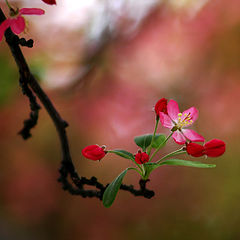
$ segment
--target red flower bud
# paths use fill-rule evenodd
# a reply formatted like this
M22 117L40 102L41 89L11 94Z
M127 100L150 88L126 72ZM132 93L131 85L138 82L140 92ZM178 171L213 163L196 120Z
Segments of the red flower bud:
M209 157L217 157L222 155L225 151L225 144L222 140L216 139L214 139L204 144L203 146L199 144L194 143L190 142L192 143L187 144L186 149L188 154L195 157L199 157L205 155L206 155Z
M88 146L83 149L82 150L82 155L87 158L93 160L99 160L103 158L106 154L103 148L102 148L97 145L91 145L89 146Z
M149 161L149 155L146 153L145 152L141 153L140 149L137 154L135 156L135 160L137 164L143 164Z
M225 152L225 144L222 140L216 139L214 139L204 144L205 154L210 157L217 157L221 155Z
M200 157L204 155L205 154L204 151L204 147L202 145L191 142L192 143L188 143L186 147L187 153L192 156L196 157Z
M52 5L56 4L56 0L41 0L44 2L50 5Z
M155 112L157 117L159 117L159 113L162 112L166 114L167 114L167 99L163 98L162 98L156 103L155 108Z

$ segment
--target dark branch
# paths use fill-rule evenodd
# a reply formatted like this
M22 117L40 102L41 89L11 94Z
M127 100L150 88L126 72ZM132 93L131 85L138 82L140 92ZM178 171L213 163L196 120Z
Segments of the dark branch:
M37 123L38 119L38 115L40 107L36 100L36 98L32 92L29 88L27 82L22 79L20 75L20 79L19 82L22 89L23 94L27 96L29 99L30 104L30 108L31 110L29 119L25 120L24 121L24 127L20 130L19 134L26 140L27 139L32 136L31 135L30 131Z
M65 128L68 126L67 122L63 120L46 94L42 89L35 78L30 71L27 63L25 59L19 46L19 44L26 46L28 41L19 38L9 29L6 30L5 35L6 41L10 48L12 54L18 67L19 72L20 76L20 84L22 87L24 93L29 97L31 104L31 120L28 121L26 129L32 128L30 126L37 124L37 118L39 106L36 102L35 96L32 94L31 90L33 91L41 102L51 118L55 126L58 133L61 144L62 156L61 166L59 170L60 176L58 180L62 185L63 189L74 195L79 195L83 197L96 197L101 200L103 196L104 191L108 185L105 186L99 182L98 182L97 178L93 177L89 179L79 176L76 171L71 158L67 136ZM146 182L149 180L140 180L140 189L136 190L131 184L130 186L122 184L120 188L121 189L129 192L136 196L142 196L146 198L150 198L154 196L154 192L146 189ZM0 24L6 19L1 9L0 10ZM97 190L88 190L84 189L84 185L94 186ZM28 134L27 130L22 130L26 135ZM69 182L69 176L72 181L72 183Z

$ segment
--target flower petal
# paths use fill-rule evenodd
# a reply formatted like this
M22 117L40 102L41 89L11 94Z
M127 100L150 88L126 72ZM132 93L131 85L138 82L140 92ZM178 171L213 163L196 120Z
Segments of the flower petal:
M170 117L166 114L162 112L158 113L160 114L160 120L162 125L167 128L172 129L173 126L174 128L174 124Z
M198 110L194 107L192 107L188 109L183 112L182 118L184 118L185 115L189 115L190 119L191 117L192 122L192 123L191 122L188 126L192 124L195 122L198 117Z
M225 144L222 140L216 139L214 139L204 144L205 152L207 156L212 157L217 157L221 155L225 152Z
M204 138L193 130L191 129L182 129L182 131L185 137L189 139L190 141L197 142L204 142Z
M192 143L187 144L186 149L188 154L195 157L200 157L204 155L205 154L204 151L204 147L202 145L191 142Z
M0 41L1 41L6 30L10 25L10 21L11 20L7 19L5 20L4 20L0 26Z
M25 15L42 15L46 12L45 11L39 8L22 8L19 10L20 14Z
M185 144L186 140L185 136L179 131L175 131L172 136L176 143L179 144Z
M16 17L18 18L14 18L10 20L10 25L11 29L15 34L19 34L24 31L25 27L25 21L23 17L21 16Z
M179 110L178 103L176 101L172 100L171 99L168 103L167 108L168 114L172 120L176 121L177 122Z

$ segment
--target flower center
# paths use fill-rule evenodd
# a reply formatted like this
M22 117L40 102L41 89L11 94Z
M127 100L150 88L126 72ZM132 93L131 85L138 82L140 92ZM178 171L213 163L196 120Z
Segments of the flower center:
M183 127L187 126L191 124L192 124L193 121L191 115L190 117L190 113L187 114L186 112L184 115L182 113L178 113L178 121L176 125L177 128L180 129Z

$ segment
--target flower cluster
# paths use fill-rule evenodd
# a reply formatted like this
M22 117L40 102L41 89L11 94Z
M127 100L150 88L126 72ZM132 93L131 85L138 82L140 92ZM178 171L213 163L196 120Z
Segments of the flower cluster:
M130 160L137 166L128 168L119 175L107 188L103 197L103 202L104 206L109 207L115 198L121 182L127 171L131 169L137 171L141 176L143 180L147 180L151 172L155 169L163 165L185 166L203 168L211 168L217 165L180 159L176 159L175 156L186 153L191 156L196 157L206 156L207 157L220 157L225 151L225 144L222 140L216 139L207 142L202 145L195 142L203 142L205 141L204 137L199 134L192 129L189 129L198 118L198 111L195 107L191 107L181 113L177 102L173 100L167 100L165 97L156 102L155 107L154 107L156 119L156 123L153 134L147 134L135 137L134 140L137 146L141 148L134 154L124 150L105 150L105 147L100 147L97 145L92 145L85 147L82 151L83 156L94 161L102 159L107 153L113 153ZM154 162L151 162L162 147L164 147L166 143L171 137L179 145L181 145L181 148L166 155ZM168 137L162 134L157 134L158 123L160 122L162 126L170 130ZM153 153L150 152L154 149Z

